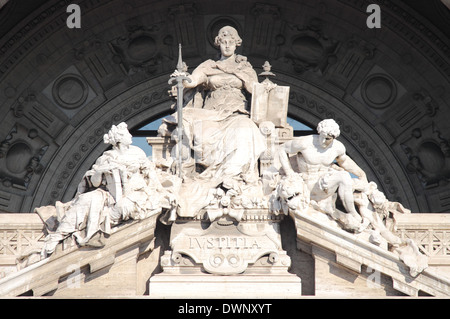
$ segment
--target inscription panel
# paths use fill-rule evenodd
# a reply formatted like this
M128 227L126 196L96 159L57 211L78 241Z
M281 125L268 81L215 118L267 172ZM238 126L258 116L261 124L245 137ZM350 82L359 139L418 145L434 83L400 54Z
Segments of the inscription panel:
M222 225L218 222L214 222L206 229L202 229L200 223L196 222L190 222L189 225L173 224L171 243L172 253L172 258L177 264L183 255L191 258L196 264L200 264L207 273L226 275L237 274L244 272L250 264L254 264L259 259L264 256L268 256L269 262L274 264L279 261L279 256L284 253L281 249L281 243L278 224L270 223L260 223L256 228L254 223L241 223L237 226L233 225ZM286 266L290 263L283 259Z

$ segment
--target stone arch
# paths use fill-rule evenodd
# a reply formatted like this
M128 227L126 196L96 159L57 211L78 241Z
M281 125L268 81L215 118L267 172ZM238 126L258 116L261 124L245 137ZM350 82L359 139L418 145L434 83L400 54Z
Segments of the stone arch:
M166 93L167 89L166 83L169 73L151 81L134 87L131 94L129 91L109 101L90 116L89 121L85 121L79 129L82 133L73 136L66 144L66 150L62 149L58 152L64 159L60 163L54 174L44 172L49 181L42 180L43 185L47 185L41 196L35 196L36 200L32 207L50 204L59 198L65 201L70 200L76 192L76 188L83 175L107 147L102 141L103 134L113 125L125 120L131 129L170 112L170 106L173 102ZM291 85L289 115L315 127L319 121L325 118L333 118L340 124L342 133L340 138L345 143L348 152L363 169L367 172L369 179L375 181L379 186L390 198L409 204L408 208L415 204L411 185L402 185L398 179L391 177L398 175L398 170L403 170L394 159L383 139L372 129L358 123L363 120L355 114L348 114L348 107L338 100L329 95L324 91L316 91L314 95L306 82L300 85ZM295 83L294 79L289 79L287 83ZM49 199L46 203L42 199Z
M126 121L131 128L167 112L171 102L167 94L167 80L176 65L177 43L182 42L185 62L192 67L209 58L214 58L215 50L208 39L215 28L228 21L241 30L244 43L239 52L246 56L259 73L265 60L269 60L277 76L273 82L291 87L289 115L314 127L319 120L326 117L334 117L342 126L342 138L349 152L391 200L399 200L416 212L444 212L449 205L450 149L449 107L450 93L449 39L444 28L439 29L401 0L382 4L382 29L370 30L365 25L367 1L312 2L308 1L242 1L238 7L229 2L192 1L180 5L178 1L80 1L82 13L82 30L68 30L65 24L67 1L37 1L29 14L16 21L3 20L2 25L11 31L0 35L0 109L4 117L0 121L0 210L29 212L35 207L71 198L83 173L105 149L101 138L111 124ZM25 154L20 163L26 170L10 170L6 164L10 147L15 144L28 146L17 148L9 154ZM17 8L11 0L0 12L0 16L13 18ZM435 158L440 162L439 170L426 170Z

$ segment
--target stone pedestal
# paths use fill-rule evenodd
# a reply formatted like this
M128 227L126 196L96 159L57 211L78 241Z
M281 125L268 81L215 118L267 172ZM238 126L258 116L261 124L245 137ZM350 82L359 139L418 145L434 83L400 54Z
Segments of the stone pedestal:
M154 276L150 279L149 288L150 297L159 298L207 298L211 299L216 298L250 298L254 299L263 298L297 298L301 297L301 279L295 275L287 273L283 274L273 274L269 275L253 274L248 274L229 276L224 276L198 273L192 274L167 274L163 273Z
M175 142L169 137L162 137L159 136L155 137L148 137L146 138L148 143L152 148L152 157L154 162L164 159L168 160L171 156L171 151L174 146L175 146Z
M177 220L172 226L170 244L172 250L165 252L161 259L161 265L164 272L151 277L149 285L149 293L151 297L190 298L220 298L229 297L252 298L297 298L301 296L301 279L297 276L287 272L291 264L291 259L282 248L279 224L282 217L273 215L266 209L244 209L236 214L242 216L239 222L229 216L223 217L212 222L202 219L186 218Z

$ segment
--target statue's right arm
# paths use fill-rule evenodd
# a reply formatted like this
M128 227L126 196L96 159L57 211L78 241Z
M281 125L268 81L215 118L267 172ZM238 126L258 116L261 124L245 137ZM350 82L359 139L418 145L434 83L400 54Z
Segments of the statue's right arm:
M279 152L279 157L280 163L286 175L291 175L295 173L290 163L288 156L288 154L292 154L300 152L302 148L300 147L299 143L295 140L291 140L282 145Z
M208 79L207 76L204 71L207 66L210 63L208 59L208 61L204 62L197 67L192 73L192 74L188 76L191 80L191 82L186 81L182 81L185 88L194 88L202 84L206 83Z

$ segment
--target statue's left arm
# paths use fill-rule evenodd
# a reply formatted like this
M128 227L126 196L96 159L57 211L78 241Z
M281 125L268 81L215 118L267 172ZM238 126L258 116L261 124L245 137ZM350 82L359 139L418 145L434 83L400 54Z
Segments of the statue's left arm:
M365 172L345 153L345 148L343 148L343 153L336 157L336 161L339 166L348 172L353 174L358 177L360 182L356 185L355 184L355 188L359 189L360 188L364 188L368 183L367 177Z

